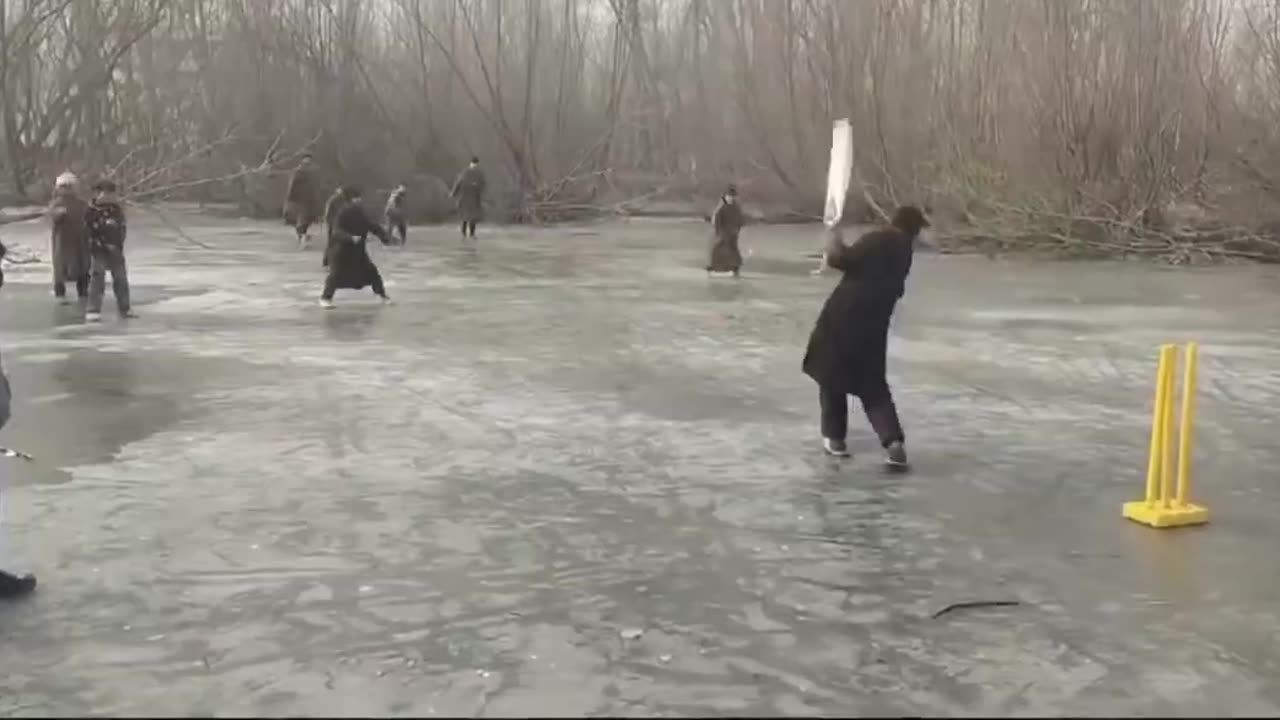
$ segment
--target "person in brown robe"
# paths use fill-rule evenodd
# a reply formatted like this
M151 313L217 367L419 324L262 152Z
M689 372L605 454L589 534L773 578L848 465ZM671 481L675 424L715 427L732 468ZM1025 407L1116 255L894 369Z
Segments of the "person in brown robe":
M887 343L891 316L905 289L905 282L912 264L914 242L922 230L930 225L917 207L905 206L896 211L890 226L864 234L850 246L845 245L838 225L830 230L825 254L828 266L841 271L844 275L825 303L812 332L802 366L805 373L818 383L825 452L840 457L847 457L848 395L857 396L871 425L886 453L886 464L893 469L906 469L905 437L886 376Z
M311 155L303 155L300 165L293 171L288 185L283 215L286 224L291 225L295 230L300 248L305 248L310 240L310 227L319 217L317 181Z
M483 196L486 186L485 175L479 167L479 158L473 156L468 167L458 176L451 191L451 195L456 201L461 224L462 237L475 239L476 225L483 217Z
M78 179L72 173L64 173L57 178L48 213L51 223L51 246L54 296L64 305L67 301L67 283L73 284L79 300L84 303L88 297L91 261L86 216L88 204L79 194Z
M736 277L739 277L742 261L742 255L739 248L738 240L741 229L745 223L744 215L738 200L736 186L730 185L712 215L713 241L710 251L709 263L706 268L708 274L730 272Z

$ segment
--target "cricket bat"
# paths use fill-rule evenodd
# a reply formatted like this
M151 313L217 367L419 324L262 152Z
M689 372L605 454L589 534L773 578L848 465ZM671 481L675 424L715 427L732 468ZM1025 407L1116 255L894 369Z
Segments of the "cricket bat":
M841 221L846 198L851 180L853 160L852 131L849 119L838 119L833 123L831 152L826 192L826 198L823 221L826 227L832 228Z
M852 149L852 129L848 118L836 120L833 124L832 139L823 222L827 230L833 230L841 221L852 174L853 156ZM812 271L811 275L820 275L826 266L826 256L823 252L817 268Z

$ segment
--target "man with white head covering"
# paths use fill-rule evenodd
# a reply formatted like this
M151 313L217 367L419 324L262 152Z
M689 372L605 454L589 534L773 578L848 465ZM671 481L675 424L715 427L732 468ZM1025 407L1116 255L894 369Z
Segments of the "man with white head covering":
M85 301L88 296L90 269L89 241L86 220L87 202L80 196L78 179L72 172L64 172L56 178L53 196L47 211L51 222L51 248L54 289L54 295L62 303L66 303L67 283L73 283L80 301Z

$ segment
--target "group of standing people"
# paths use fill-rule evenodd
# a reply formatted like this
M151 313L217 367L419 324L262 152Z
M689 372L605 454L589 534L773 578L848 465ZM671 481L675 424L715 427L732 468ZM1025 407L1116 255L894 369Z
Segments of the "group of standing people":
M327 274L320 300L321 307L332 308L335 290L370 287L386 303L390 302L380 273L368 253L365 241L371 233L385 245L405 245L407 241L407 187L401 183L392 191L384 208L382 223L373 222L364 208L362 191L353 184L343 185L334 190L325 203L322 216L319 201L319 181L311 156L305 154L292 174L287 188L283 216L285 223L293 227L300 247L305 249L309 244L311 227L323 216L327 238L323 261ZM461 223L461 237L474 239L477 225L483 216L483 198L486 187L485 175L479 166L479 159L473 156L452 187L451 195L455 200Z
M124 250L127 233L127 221L116 183L109 179L101 179L92 186L92 197L87 201L83 198L79 178L70 172L66 172L56 178L53 196L48 209L51 226L53 289L55 297L62 303L67 303L68 286L74 287L79 300L86 305L86 319L92 321L100 319L105 290L106 275L110 272L118 313L123 318L136 317L131 307L129 282Z

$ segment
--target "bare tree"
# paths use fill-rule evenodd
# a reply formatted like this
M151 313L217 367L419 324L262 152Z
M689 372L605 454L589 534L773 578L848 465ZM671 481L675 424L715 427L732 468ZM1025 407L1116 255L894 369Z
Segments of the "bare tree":
M1277 257L1272 228L1280 225L1280 69L1280 0L879 0L430 0L0 0L0 148L8 180L17 194L40 193L43 179L63 167L119 175L141 196L225 200L278 193L280 177L302 149L313 151L332 181L350 177L376 189L413 177L451 178L470 154L483 155L494 176L496 210L513 218L544 222L586 212L635 211L635 196L705 201L727 180L739 183L755 205L781 216L818 214L831 119L849 116L854 127L857 186L853 209L875 218L894 202L927 202L950 222L954 243L1053 250L1152 254L1184 261L1209 256ZM279 205L273 197L254 205L266 213Z

